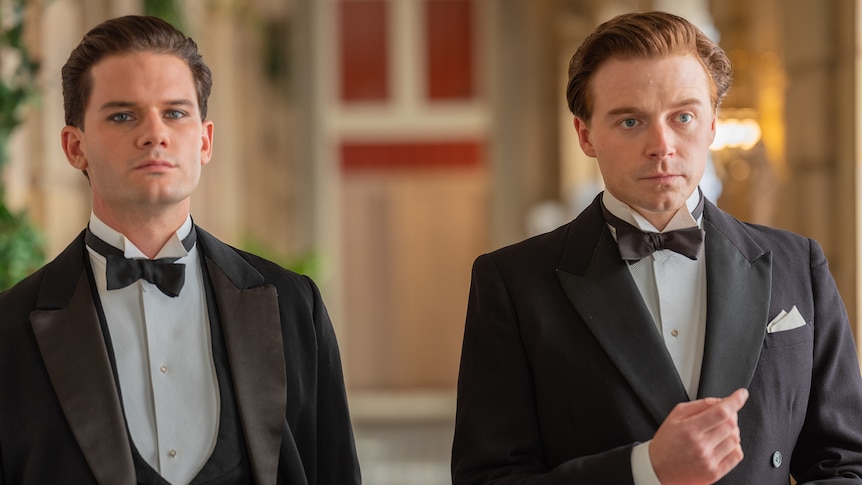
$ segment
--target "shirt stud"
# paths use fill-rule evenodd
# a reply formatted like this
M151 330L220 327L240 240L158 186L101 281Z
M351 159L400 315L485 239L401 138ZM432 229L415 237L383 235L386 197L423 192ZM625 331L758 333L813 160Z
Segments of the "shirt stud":
M781 466L782 460L782 455L779 451L775 451L772 456L772 465L774 468L778 468Z

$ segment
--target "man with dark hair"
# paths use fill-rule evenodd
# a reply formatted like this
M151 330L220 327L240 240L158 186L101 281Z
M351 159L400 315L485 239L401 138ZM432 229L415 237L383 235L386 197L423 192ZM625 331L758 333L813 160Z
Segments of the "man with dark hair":
M94 203L88 226L54 261L0 296L0 362L7 370L0 379L0 484L34 483L117 484L211 483L216 484L272 483L341 485L361 482L335 335L317 287L310 279L222 243L192 222L189 200L212 153L213 123L205 118L212 77L194 42L169 24L153 17L130 16L109 20L93 28L74 49L62 71L66 125L62 130L62 147L70 164L88 176Z
M597 160L606 188L574 221L548 233L479 257L474 264L462 354L452 466L453 484L701 484L714 483L786 485L792 476L800 483L862 483L862 378L848 318L820 246L815 241L784 231L740 222L705 199L698 187L715 133L718 108L731 82L730 63L722 50L685 19L661 12L623 14L599 26L574 54L570 66L567 96L582 150Z

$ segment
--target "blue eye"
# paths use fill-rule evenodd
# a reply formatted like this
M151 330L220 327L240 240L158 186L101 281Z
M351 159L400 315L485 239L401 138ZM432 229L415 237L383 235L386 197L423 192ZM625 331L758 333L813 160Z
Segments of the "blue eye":
M622 125L627 128L632 128L636 126L638 121L632 118L630 118L622 121Z
M177 119L181 118L185 116L185 113L179 110L171 110L166 113L166 117L172 119Z
M689 113L685 113L680 115L678 119L682 122L684 123L688 123L693 120L693 115Z
M129 121L131 120L131 116L127 113L117 113L112 115L108 118L112 121L119 122L124 122Z

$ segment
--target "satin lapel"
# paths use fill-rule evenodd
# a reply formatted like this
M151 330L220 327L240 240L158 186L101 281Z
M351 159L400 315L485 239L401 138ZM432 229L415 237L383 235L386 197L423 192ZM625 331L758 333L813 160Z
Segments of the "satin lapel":
M98 483L134 483L135 474L131 451L121 406L86 272L82 270L68 305L58 309L34 311L31 315L31 324L46 367L68 423ZM48 284L52 281L46 277Z
M272 483L276 480L286 406L286 378L277 292L274 286L269 285L252 288L239 288L231 281L238 279L229 277L212 259L207 258L206 262L216 299L222 327L240 415L253 472L257 483ZM248 271L258 272L233 253L229 255L222 253L221 257L231 257L231 270L244 264Z
M704 352L698 397L723 397L742 387L748 387L755 371L764 339L771 293L771 255L743 238L741 233L734 235L734 241L715 225L705 218L704 227L706 231L705 248L707 271L707 310ZM715 222L724 225L727 221L722 217ZM730 227L738 232L741 228Z
M649 313L610 233L601 223L601 232L593 251L580 251L584 258L592 258L584 264L572 264L572 268L581 267L585 270L580 274L561 265L557 273L565 292L584 322L649 411L655 419L657 424L661 423L676 404L689 400L671 358L661 340ZM567 244L566 251L571 251L586 238L575 236L579 231L573 227L571 238L581 239L577 244Z

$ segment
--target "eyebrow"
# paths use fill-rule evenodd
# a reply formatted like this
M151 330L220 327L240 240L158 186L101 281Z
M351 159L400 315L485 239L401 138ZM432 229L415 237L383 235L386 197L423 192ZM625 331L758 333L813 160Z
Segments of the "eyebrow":
M606 113L606 117L613 117L628 114L638 114L643 112L642 109L632 106L620 106L622 107L614 108ZM699 98L688 98L672 105L672 109L677 109L690 106L704 106L704 105Z
M99 106L99 111L118 109L133 108L138 104L130 101L109 101ZM194 101L187 99L168 100L165 104L169 106L177 106L194 108Z

